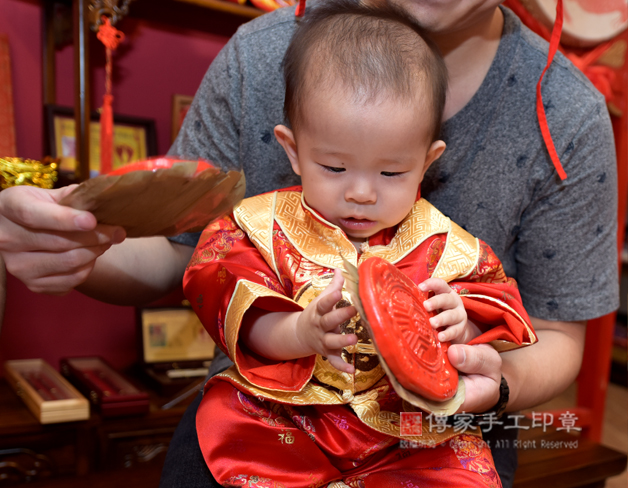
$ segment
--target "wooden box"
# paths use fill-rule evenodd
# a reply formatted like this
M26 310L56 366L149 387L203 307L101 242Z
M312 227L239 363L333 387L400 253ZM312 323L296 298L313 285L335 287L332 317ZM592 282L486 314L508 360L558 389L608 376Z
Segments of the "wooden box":
M24 402L41 424L47 424L90 419L89 401L84 397L54 369L42 359L30 359L28 360L14 360L5 362L4 366L6 378L12 388Z
M147 393L138 389L100 357L77 357L73 358L64 358L60 360L61 372L73 384L88 398L103 417L111 417L142 414L149 412L149 398Z

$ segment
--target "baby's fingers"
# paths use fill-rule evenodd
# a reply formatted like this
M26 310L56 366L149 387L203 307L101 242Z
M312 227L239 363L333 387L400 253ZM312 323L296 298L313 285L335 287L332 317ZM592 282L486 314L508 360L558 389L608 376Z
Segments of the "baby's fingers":
M354 366L344 361L340 356L336 355L332 355L327 357L328 361L332 364L333 367L341 371L346 373L353 374L355 370Z
M317 299L317 311L321 316L332 310L336 303L342 299L342 287L344 283L344 278L340 270L336 269L334 272L334 276L332 281L320 295Z
M317 313L321 316L325 315L332 311L337 302L342 299L342 295L340 291L334 290L324 295L322 294L317 298L316 309Z
M458 294L451 290L446 294L440 294L436 295L429 299L424 302L424 305L427 311L448 310L454 309L458 308L462 306L462 301L458 295Z
M438 278L431 278L424 281L418 286L420 290L425 292L429 291L433 291L435 295L451 292L451 289L447 282L442 279Z
M357 336L354 334L345 334L347 335L340 334L328 333L323 336L323 345L327 352L329 353L340 350L345 347L356 344L358 340Z
M338 327L342 323L350 319L357 314L357 309L353 306L347 306L349 307L337 308L332 310L326 313L321 317L320 322L321 328L326 332L332 331Z
M445 310L435 316L430 318L430 324L435 328L444 327L448 327L456 325L459 323L465 324L467 318L466 311L462 308L454 308Z
M464 334L465 330L465 322L462 322L451 325L444 330L437 333L438 340L441 342L451 342L458 343L462 338Z

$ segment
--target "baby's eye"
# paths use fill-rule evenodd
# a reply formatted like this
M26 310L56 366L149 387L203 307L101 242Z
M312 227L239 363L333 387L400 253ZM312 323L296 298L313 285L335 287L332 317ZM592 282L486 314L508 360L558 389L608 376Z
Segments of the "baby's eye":
M335 173L340 173L345 171L346 169L342 167L334 167L322 165L325 170Z
M381 175L389 177L393 177L398 176L403 174L405 172L381 172Z

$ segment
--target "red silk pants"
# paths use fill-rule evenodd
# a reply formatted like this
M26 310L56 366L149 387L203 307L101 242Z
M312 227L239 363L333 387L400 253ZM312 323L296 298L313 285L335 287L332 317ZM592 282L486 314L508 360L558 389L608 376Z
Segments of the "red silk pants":
M489 449L480 438L466 434L461 434L434 448L425 449L404 447L399 439L380 433L363 424L347 405L290 406L267 401L262 402L251 395L246 395L227 382L214 380L208 387L197 413L197 429L200 446L211 473L221 485L244 487L298 487L325 486L334 482L342 482L346 485L360 487L501 487Z

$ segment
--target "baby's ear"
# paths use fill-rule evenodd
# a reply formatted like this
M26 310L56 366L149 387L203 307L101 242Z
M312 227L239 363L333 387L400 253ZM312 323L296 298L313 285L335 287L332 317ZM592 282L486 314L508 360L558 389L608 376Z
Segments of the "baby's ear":
M427 152L423 172L425 173L431 164L439 158L446 149L446 145L444 141L440 140L435 140L430 146Z
M293 170L297 175L301 175L299 166L296 142L292 130L283 125L277 125L274 129L274 133L277 140L286 152L292 166Z

